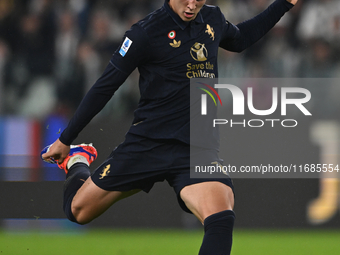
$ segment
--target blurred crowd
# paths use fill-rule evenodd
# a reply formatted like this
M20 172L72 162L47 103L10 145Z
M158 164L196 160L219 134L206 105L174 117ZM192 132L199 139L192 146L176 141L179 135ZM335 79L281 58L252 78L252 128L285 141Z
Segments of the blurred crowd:
M41 119L51 114L71 115L87 91L101 74L122 39L124 32L134 23L150 12L162 6L164 0L50 0L0 0L0 115L22 115ZM258 43L242 53L233 53L221 50L219 60L219 77L340 77L340 43L340 0L300 0L298 4ZM218 5L229 21L236 24L254 16L266 8L273 0L207 0L207 4ZM123 115L135 108L138 97L138 74L136 70L116 93L115 99L110 101L101 114Z

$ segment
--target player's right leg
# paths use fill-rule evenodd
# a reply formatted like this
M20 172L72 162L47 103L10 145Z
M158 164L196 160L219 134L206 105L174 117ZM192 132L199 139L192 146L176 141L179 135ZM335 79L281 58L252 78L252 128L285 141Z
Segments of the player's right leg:
M92 145L82 144L80 145L72 146L69 154L62 164L58 164L59 168L64 169L66 176L66 180L64 186L64 197L63 206L66 216L72 221L80 224L84 224L88 223L100 215L105 211L113 204L121 199L122 199L138 192L140 190L122 191L107 191L100 188L91 181L89 165L97 158L97 151ZM41 154L45 153L49 149L46 147ZM48 163L58 163L52 159Z
M208 181L189 185L183 188L180 193L181 198L189 210L201 221L204 226L204 230L205 232L201 248L200 247L199 255L221 254L225 255L230 254L232 243L232 237L235 215L233 211L234 201L234 194L232 188L221 182L217 181Z

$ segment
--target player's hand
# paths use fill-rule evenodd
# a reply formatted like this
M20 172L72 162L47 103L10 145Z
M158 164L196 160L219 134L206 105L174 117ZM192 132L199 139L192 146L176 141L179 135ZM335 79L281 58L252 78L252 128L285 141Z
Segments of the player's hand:
M70 146L63 144L58 138L51 146L49 149L49 151L41 155L44 160L46 160L52 157L54 159L59 162L57 163L60 164L61 164L68 155L70 151Z
M287 0L288 2L294 5L299 1L297 0Z

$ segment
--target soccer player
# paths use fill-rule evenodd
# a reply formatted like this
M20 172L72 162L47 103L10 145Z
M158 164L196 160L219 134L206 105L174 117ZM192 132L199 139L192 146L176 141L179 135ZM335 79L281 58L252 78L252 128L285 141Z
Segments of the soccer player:
M80 224L85 224L97 217L117 201L143 190L148 193L155 182L166 180L176 193L179 204L184 211L194 214L204 225L205 234L199 255L211 254L215 255L230 254L232 242L232 233L235 215L233 211L234 201L233 185L230 178L212 179L190 178L190 131L189 90L190 78L199 76L203 73L208 77L218 77L217 66L217 57L218 47L237 52L241 52L264 36L298 0L277 0L261 13L255 17L242 23L235 25L226 20L218 7L205 5L206 0L166 0L163 6L132 26L125 34L120 47L113 55L106 69L84 98L67 127L53 144L43 150L42 157L45 161L56 162L66 173L64 193L64 211L69 219ZM127 133L124 142L120 144L91 176L89 166L98 154L93 146L83 144L69 147L80 132L111 98L115 92L136 67L140 74L139 86L141 95L139 105L135 112L133 123ZM217 153L218 149L198 148L197 155L212 162L216 161L220 162ZM196 65L202 72L193 71L190 67Z

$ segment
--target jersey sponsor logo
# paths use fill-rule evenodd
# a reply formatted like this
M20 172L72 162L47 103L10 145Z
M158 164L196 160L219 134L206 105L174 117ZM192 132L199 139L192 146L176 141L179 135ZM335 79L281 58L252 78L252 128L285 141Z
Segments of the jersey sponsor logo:
M102 179L110 173L110 164L108 164L103 170L103 172L99 175L102 176L98 179Z
M200 63L194 62L196 63L187 63L187 69L186 76L189 78L215 78L214 67L214 65L208 61L206 61L208 56L208 51L205 46L205 44L200 43L196 42L190 49L190 54L191 56L194 60L199 62Z
M176 36L176 32L173 30L169 32L168 35L169 39L174 39Z
M197 61L205 61L207 60L208 52L205 46L205 44L199 43L197 42L191 47L190 52L190 53L193 59Z
M204 62L206 63L188 63L187 66L187 71L186 76L189 78L215 78L215 73L213 72L214 68L214 66L213 64L209 62Z
M174 39L172 43L170 43L171 46L175 48L177 48L181 45L181 41L179 41L181 40L177 41Z
M127 37L126 37L123 43L119 52L123 57L124 57L132 44L133 43L132 40L131 40Z
M205 33L209 33L207 34L210 35L210 39L211 37L214 42L215 34L214 30L208 23L206 27Z

